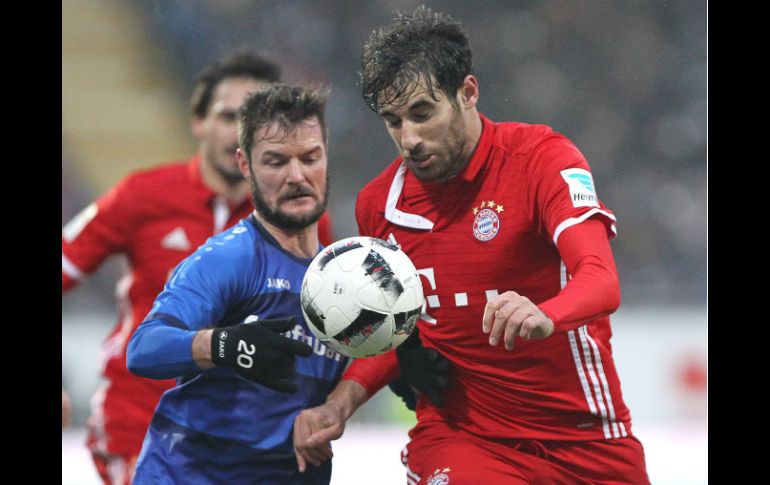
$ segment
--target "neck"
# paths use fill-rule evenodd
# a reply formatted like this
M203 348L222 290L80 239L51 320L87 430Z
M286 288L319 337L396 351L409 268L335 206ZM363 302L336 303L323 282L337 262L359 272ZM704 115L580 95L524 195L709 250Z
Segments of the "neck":
M469 113L468 117L466 120L466 127L468 135L468 142L466 147L465 160L463 167L466 167L472 157L479 142L482 130L482 122L479 114L475 106Z
M274 237L281 247L290 253L300 258L309 258L313 257L317 254L319 242L317 231L317 222L298 230L288 230L275 225L264 219L258 211L254 210L253 213L256 218L270 234Z
M249 186L248 182L245 178L233 179L226 178L201 156L200 169L202 181L207 187L217 194L220 195L233 202L240 202L249 192Z

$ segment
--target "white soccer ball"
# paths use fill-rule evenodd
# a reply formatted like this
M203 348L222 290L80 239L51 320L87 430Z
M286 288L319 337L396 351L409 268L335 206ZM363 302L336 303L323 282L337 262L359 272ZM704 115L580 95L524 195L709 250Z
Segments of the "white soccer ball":
M333 243L320 252L311 263L304 277L300 294L302 311L309 328L318 339L341 354L357 358L375 356L397 347L411 334L422 311L424 299L421 281L413 263L399 247L386 241L371 237L351 237Z

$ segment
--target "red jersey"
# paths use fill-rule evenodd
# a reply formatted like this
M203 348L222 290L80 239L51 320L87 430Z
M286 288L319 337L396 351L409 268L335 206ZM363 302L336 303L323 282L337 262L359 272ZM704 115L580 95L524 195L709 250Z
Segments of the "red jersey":
M565 229L592 217L602 220L611 238L615 232L615 216L597 199L589 166L580 151L565 137L545 126L516 123L495 123L481 116L483 127L480 139L467 168L448 182L437 184L419 182L398 158L360 192L355 210L360 233L397 242L424 276L426 310L418 324L423 344L440 352L453 363L453 372L442 409L421 398L417 408L418 421L443 420L481 437L496 439L596 440L627 436L631 430L629 412L623 401L610 346L611 328L607 315L571 323L554 320L555 332L548 339L527 341L517 337L513 351L506 351L502 345L491 347L481 325L486 301L510 289L540 305L558 294L570 277L557 249L558 238ZM393 375L396 358L382 356L380 368ZM370 391L383 383L382 373L365 385ZM356 365L368 365L363 361L355 361L348 372L357 375Z
M130 271L117 283L119 321L103 343L101 354L104 376L108 382L92 399L92 415L89 420L90 442L93 450L107 453L137 455L159 398L176 381L145 379L130 373L126 367L126 348L131 335L147 314L173 268L209 238L248 216L253 209L250 194L237 203L232 203L214 192L203 183L200 171L200 158L196 155L187 161L167 164L132 173L72 219L62 230L62 293L75 286L84 276L93 272L110 255L120 253L127 255ZM319 237L325 245L331 241L329 216L325 213L319 224Z

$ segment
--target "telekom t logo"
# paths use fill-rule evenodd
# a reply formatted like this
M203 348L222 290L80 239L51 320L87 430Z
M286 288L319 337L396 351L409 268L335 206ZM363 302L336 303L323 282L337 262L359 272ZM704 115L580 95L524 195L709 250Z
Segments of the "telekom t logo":
M426 302L423 306L420 318L426 322L433 325L437 324L437 320L427 313L427 308L439 308L441 304L438 294L430 294L423 288L426 295ZM433 267L429 268L417 269L418 273L426 278L430 286L431 291L435 293L437 286ZM458 307L468 306L468 297L467 293L463 292L454 294L455 306ZM497 289L485 290L485 294L487 302L497 297L499 293ZM394 235L391 232L388 237L388 241L401 248L400 244L396 240Z
M426 322L435 325L438 321L427 313L427 308L438 308L442 305L438 295L434 294L429 294L426 290L426 303L423 307L420 318ZM434 268L425 268L423 269L417 269L418 274L423 275L428 281L430 285L430 289L435 292L437 287L435 277ZM467 293L463 292L454 294L455 306L458 307L468 306L468 297ZM485 290L486 301L489 301L498 296L498 289Z

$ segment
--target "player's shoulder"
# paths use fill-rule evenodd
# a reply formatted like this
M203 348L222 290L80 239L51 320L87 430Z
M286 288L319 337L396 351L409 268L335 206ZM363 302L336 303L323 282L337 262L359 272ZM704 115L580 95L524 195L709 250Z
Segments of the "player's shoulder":
M532 124L520 122L502 122L497 124L495 144L503 148L510 153L522 153L526 154L542 148L545 145L573 144L565 135L556 131L550 126L542 124Z
M496 135L496 144L509 154L518 155L525 165L525 170L533 170L538 171L551 166L570 166L574 165L581 166L587 163L584 156L572 141L565 135L544 124L530 124L518 122L499 123Z
M185 185L189 185L190 178L189 169L189 162L185 161L175 161L171 162L165 162L132 171L122 179L119 185L124 188L129 188L133 191L137 191L145 195L152 194L164 194L169 192L175 188Z
M248 271L255 254L255 245L259 243L260 238L247 219L242 219L230 228L207 239L188 259L203 271L223 272L226 268L230 268Z
M357 199L357 208L363 208L383 206L382 201L386 200L396 174L402 162L402 158L398 157L378 175L370 181L359 191Z

